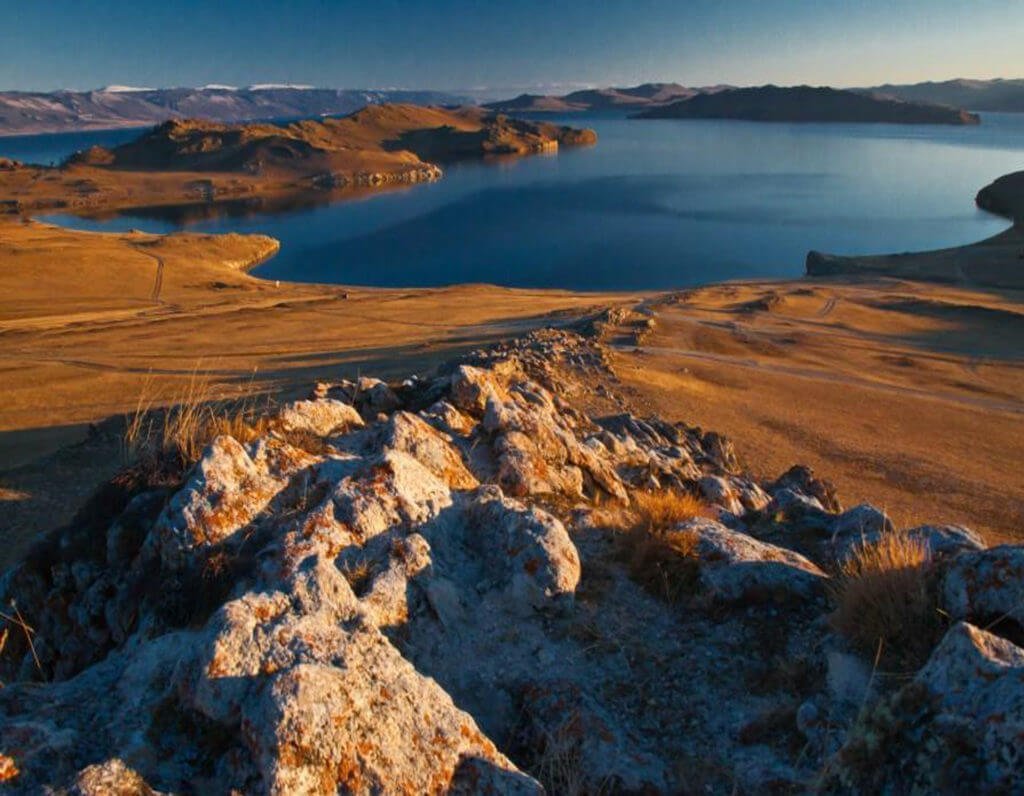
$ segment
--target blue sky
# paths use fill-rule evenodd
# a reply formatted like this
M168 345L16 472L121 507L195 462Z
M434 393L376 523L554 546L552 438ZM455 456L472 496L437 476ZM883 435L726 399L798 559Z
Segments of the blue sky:
M113 83L152 86L293 82L335 87L488 88L493 90L639 83L648 80L676 80L693 86L720 82L853 85L967 77L1024 77L1024 1L1012 0L653 0L470 2L466 0L377 0L368 3L343 0L134 0L0 0L0 89L92 88Z

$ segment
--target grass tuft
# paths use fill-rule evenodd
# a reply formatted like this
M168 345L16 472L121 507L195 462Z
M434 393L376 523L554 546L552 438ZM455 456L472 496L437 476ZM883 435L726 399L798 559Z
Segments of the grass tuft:
M837 607L830 618L833 627L844 636L861 652L907 670L916 670L926 659L941 635L943 624L931 585L931 562L928 548L920 540L890 532L876 542L859 545L843 563L830 588Z
M623 510L616 524L624 531L620 539L621 556L625 561L632 579L658 598L674 604L686 599L697 591L699 584L699 561L697 557L697 538L694 533L674 530L680 523L699 517L710 517L710 508L698 498L686 492L665 491L661 492L640 492L631 496L631 507Z
M173 459L184 469L198 461L207 445L218 435L228 435L243 443L249 442L267 433L270 428L269 416L259 394L253 391L240 398L224 399L215 396L210 376L197 368L182 391L173 397L167 409L155 409L158 397L149 381L144 383L134 413L127 418L122 445L126 462L151 459L162 460Z

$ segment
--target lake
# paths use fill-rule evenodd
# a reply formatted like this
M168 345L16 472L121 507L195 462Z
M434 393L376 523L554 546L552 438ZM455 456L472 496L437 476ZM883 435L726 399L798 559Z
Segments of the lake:
M134 212L99 221L58 214L47 219L80 229L226 232L257 232L272 235L283 243L280 253L254 272L266 278L382 286L430 286L462 282L587 290L676 288L733 278L794 277L802 274L808 249L845 254L869 254L934 248L971 242L1004 230L1009 222L977 210L972 202L978 189L998 176L1024 167L1024 115L985 114L979 127L789 124L709 120L630 120L616 114L559 116L555 121L597 129L597 147L565 150L556 155L446 165L444 178L435 183L323 205L266 213L229 213L206 219L189 213ZM49 162L86 143L120 143L135 133L120 130L87 134L0 139L0 155Z

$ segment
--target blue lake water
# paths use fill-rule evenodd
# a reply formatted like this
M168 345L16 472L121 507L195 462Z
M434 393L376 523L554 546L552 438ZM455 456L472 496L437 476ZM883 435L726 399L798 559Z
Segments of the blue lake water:
M594 290L680 287L733 278L799 276L809 248L851 255L927 249L972 242L1006 229L1008 222L975 209L976 190L1000 175L1024 168L1024 115L985 114L980 127L772 124L709 120L629 120L619 116L573 115L556 121L596 128L600 140L594 148L565 149L557 155L447 165L445 178L436 183L329 204L272 213L250 212L195 219L186 214L171 218L139 212L102 220L51 215L50 220L78 228L260 232L280 239L282 251L255 272L269 278L385 286L425 286L472 281L506 285ZM17 156L8 139L0 139L0 155ZM37 145L53 159L54 142L43 140ZM109 143L122 142L128 131L114 131ZM91 132L89 143L105 143L101 134Z

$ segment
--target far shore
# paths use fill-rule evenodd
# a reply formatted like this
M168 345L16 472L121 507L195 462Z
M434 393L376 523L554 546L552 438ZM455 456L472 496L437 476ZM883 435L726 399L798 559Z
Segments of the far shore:
M77 153L58 166L31 165L0 157L0 214L25 215L57 211L85 214L136 208L246 200L268 202L337 200L355 192L430 182L444 176L440 164L467 158L527 155L558 150L560 146L588 146L597 142L594 131L525 120L515 120L475 107L446 108L400 104L370 105L344 118L275 123L220 124L203 120L171 119L114 148L93 147Z

